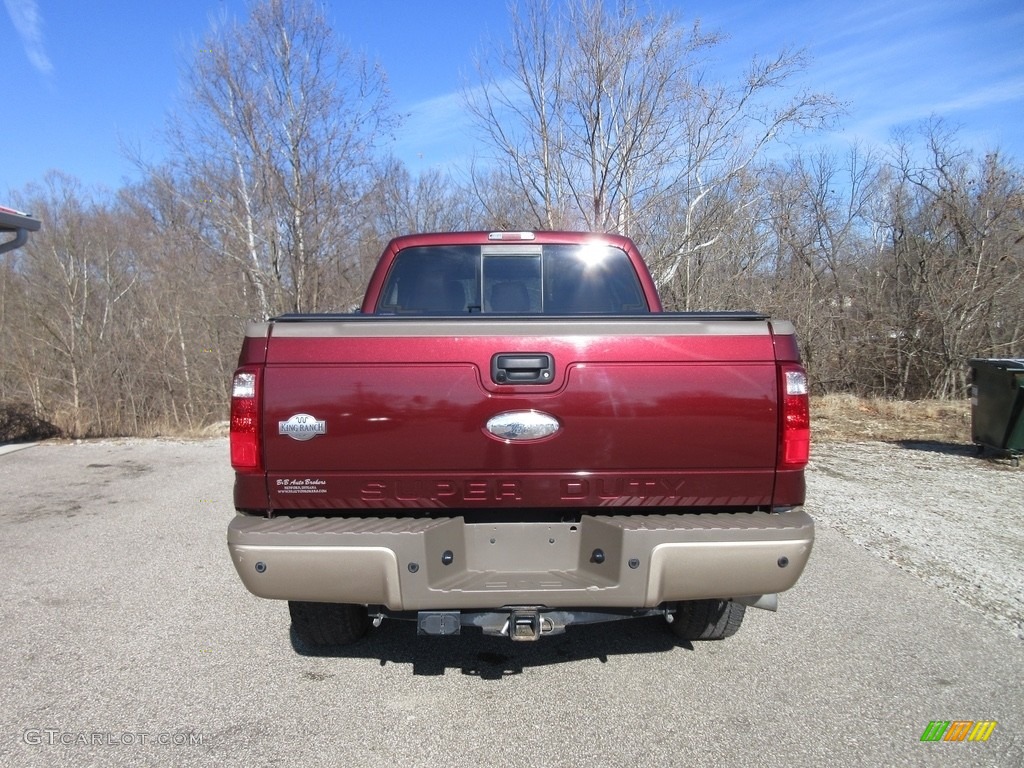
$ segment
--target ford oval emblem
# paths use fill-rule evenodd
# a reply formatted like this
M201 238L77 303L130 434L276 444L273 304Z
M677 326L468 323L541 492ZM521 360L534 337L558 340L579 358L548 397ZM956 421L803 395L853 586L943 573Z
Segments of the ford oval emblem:
M531 410L523 410L500 413L490 418L486 424L486 431L495 437L505 441L525 441L538 440L553 435L559 430L561 425L555 417L539 411Z

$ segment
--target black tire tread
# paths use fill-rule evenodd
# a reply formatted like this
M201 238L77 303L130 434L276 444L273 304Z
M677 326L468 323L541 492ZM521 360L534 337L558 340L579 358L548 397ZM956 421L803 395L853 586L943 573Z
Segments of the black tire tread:
M317 647L347 645L355 642L365 636L369 629L369 620L366 607L360 605L289 601L289 610L291 618L292 628L300 640L308 645Z
M673 622L669 625L676 636L683 640L721 640L734 635L739 629L742 623L746 606L735 602L711 599L680 602L677 606Z

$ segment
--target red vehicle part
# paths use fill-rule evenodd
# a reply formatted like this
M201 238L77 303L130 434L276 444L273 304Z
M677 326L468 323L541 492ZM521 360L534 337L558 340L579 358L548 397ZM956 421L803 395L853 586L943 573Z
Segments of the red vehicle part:
M813 522L802 509L810 441L808 387L791 325L753 313L663 313L653 281L634 245L626 238L578 233L480 232L409 236L391 241L375 270L359 315L288 315L249 328L232 385L231 446L237 516L229 527L228 545L239 576L254 595L289 600L293 628L306 643L350 642L366 631L368 614L416 619L421 633L444 636L469 625L517 640L563 631L567 624L663 614L682 639L718 639L737 631L746 605L775 610L776 594L791 587L802 573L813 544Z

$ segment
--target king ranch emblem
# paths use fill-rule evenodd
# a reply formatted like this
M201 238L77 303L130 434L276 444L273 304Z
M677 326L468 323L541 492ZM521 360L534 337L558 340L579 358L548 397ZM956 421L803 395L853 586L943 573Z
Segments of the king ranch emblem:
M307 441L318 435L326 433L326 421L318 420L312 415L302 413L293 415L287 421L279 421L279 434L288 436L298 441Z

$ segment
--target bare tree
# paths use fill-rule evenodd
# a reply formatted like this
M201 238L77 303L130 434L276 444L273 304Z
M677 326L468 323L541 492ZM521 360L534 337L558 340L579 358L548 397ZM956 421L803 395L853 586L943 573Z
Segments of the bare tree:
M942 121L933 121L922 127L923 148L918 147L905 134L894 141L893 173L887 229L891 242L879 267L888 287L883 295L888 303L883 314L890 324L886 353L899 373L892 392L897 397L950 397L962 395L966 382L966 357L1017 354L1024 348L1021 311L1024 282L1024 176L994 152L979 159L959 145L954 131Z
M17 272L25 311L15 337L23 382L23 391L28 392L37 411L46 411L60 427L75 435L105 432L105 421L114 412L107 408L110 392L106 355L115 332L136 287L138 276L129 267L130 255L122 246L122 223L106 201L98 201L74 179L58 172L49 172L42 187L31 185L24 194L16 196L17 203L48 223L25 246Z
M341 46L319 8L310 0L266 0L253 6L245 24L223 21L202 41L187 74L190 102L171 123L167 134L175 152L172 172L164 175L193 195L189 204L202 208L206 227L200 232L209 248L242 269L258 313L267 315L284 310L313 310L324 301L323 271L330 260L345 257L345 237L358 228L359 204L371 185L370 173L375 143L392 127L383 72Z
M856 353L875 331L865 327L872 310L865 301L873 281L869 279L876 254L873 244L875 206L881 193L882 166L876 157L854 144L845 155L823 150L807 155L798 155L763 172L760 182L771 207L761 228L766 254L761 267L769 277L770 291L758 306L775 315L785 315L797 324L806 364L819 391L849 391L857 388L863 361Z
M378 167L375 186L367 208L381 239L414 232L428 232L451 231L473 227L476 214L469 195L454 182L450 175L436 168L425 169L414 178L404 164L394 159L390 159Z
M736 195L734 187L767 147L791 130L820 127L838 111L831 96L807 91L792 92L789 82L808 65L801 51L784 51L771 59L754 59L744 77L734 85L711 82L702 59L721 39L704 32L698 23L684 29L675 13L641 15L630 1L572 0L554 10L548 0L530 0L514 6L511 42L488 51L480 60L481 86L466 91L467 105L513 183L532 204L537 227L575 226L631 234L646 245L659 283L689 306L694 258L723 234L723 204L737 214L750 202ZM675 285L681 271L686 276L679 291Z

